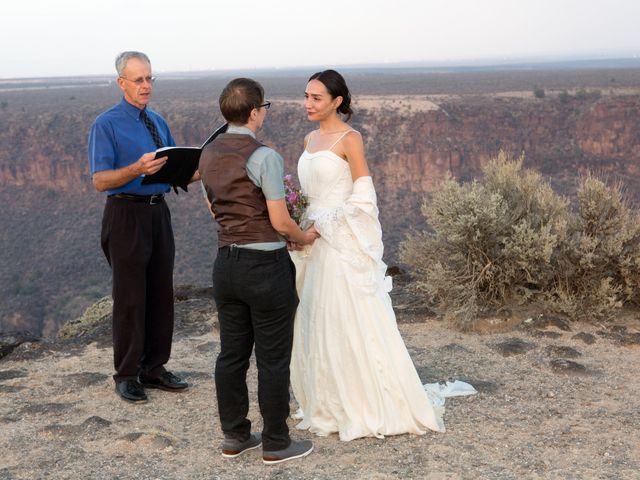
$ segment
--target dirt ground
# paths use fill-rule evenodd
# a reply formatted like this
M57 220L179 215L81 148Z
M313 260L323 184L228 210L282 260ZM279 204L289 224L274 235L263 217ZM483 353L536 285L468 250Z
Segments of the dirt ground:
M627 322L626 327L571 324L539 317L503 333L463 333L396 300L399 326L423 383L459 379L475 385L478 395L448 399L445 414L446 432L340 442L336 435L321 438L294 429L295 421L290 420L293 438L313 438L316 450L306 458L274 466L263 466L258 449L235 459L223 459L220 454L221 437L212 375L214 360L219 347L215 313L208 298L187 298L177 303L177 325L170 369L190 382L191 388L182 394L150 390L148 404L131 406L114 393L111 350L107 323L73 340L23 344L0 362L0 479L434 479L640 479L640 410L638 321ZM251 418L260 429L256 390L256 372L253 364L250 371Z

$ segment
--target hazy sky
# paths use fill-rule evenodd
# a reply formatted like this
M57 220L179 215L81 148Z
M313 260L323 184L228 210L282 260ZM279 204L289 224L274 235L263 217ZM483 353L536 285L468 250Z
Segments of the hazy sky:
M137 0L13 0L3 2L0 8L0 78L113 73L114 55L123 50L142 50L150 56L155 72L170 71L345 65L413 61L430 62L486 60L505 60L554 56L640 56L640 0L280 0Z

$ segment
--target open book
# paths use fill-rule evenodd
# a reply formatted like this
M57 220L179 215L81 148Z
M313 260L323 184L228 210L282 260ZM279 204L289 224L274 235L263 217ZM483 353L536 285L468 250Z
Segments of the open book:
M142 184L161 183L167 183L172 185L177 194L177 187L181 187L184 191L188 191L187 187L198 167L200 156L203 148L212 141L219 135L227 130L229 124L226 123L220 127L199 147L164 147L156 150L156 159L167 155L168 159L164 166L157 172L151 175L145 176L142 180Z

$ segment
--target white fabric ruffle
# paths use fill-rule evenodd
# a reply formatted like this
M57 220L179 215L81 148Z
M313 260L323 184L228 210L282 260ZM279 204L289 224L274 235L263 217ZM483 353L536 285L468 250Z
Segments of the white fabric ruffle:
M373 295L378 291L389 292L392 288L392 280L386 273L387 266L382 260L383 253L382 232L378 217L377 199L372 179L369 175L357 179L353 184L353 189L351 194L344 203L332 208L319 208L310 210L307 216L308 220L312 221L323 239L333 248L339 252L341 259L350 266L350 281L366 294Z

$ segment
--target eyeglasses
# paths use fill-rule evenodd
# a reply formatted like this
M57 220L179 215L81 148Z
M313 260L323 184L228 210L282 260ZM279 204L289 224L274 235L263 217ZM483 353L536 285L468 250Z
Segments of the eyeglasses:
M262 104L257 107L257 108L261 108L263 107L268 110L270 108L271 104L271 102L266 102Z
M157 77L153 77L149 76L143 78L139 78L132 80L122 76L118 77L121 78L125 80L133 83L138 86L141 86L146 82L152 85L155 81Z

